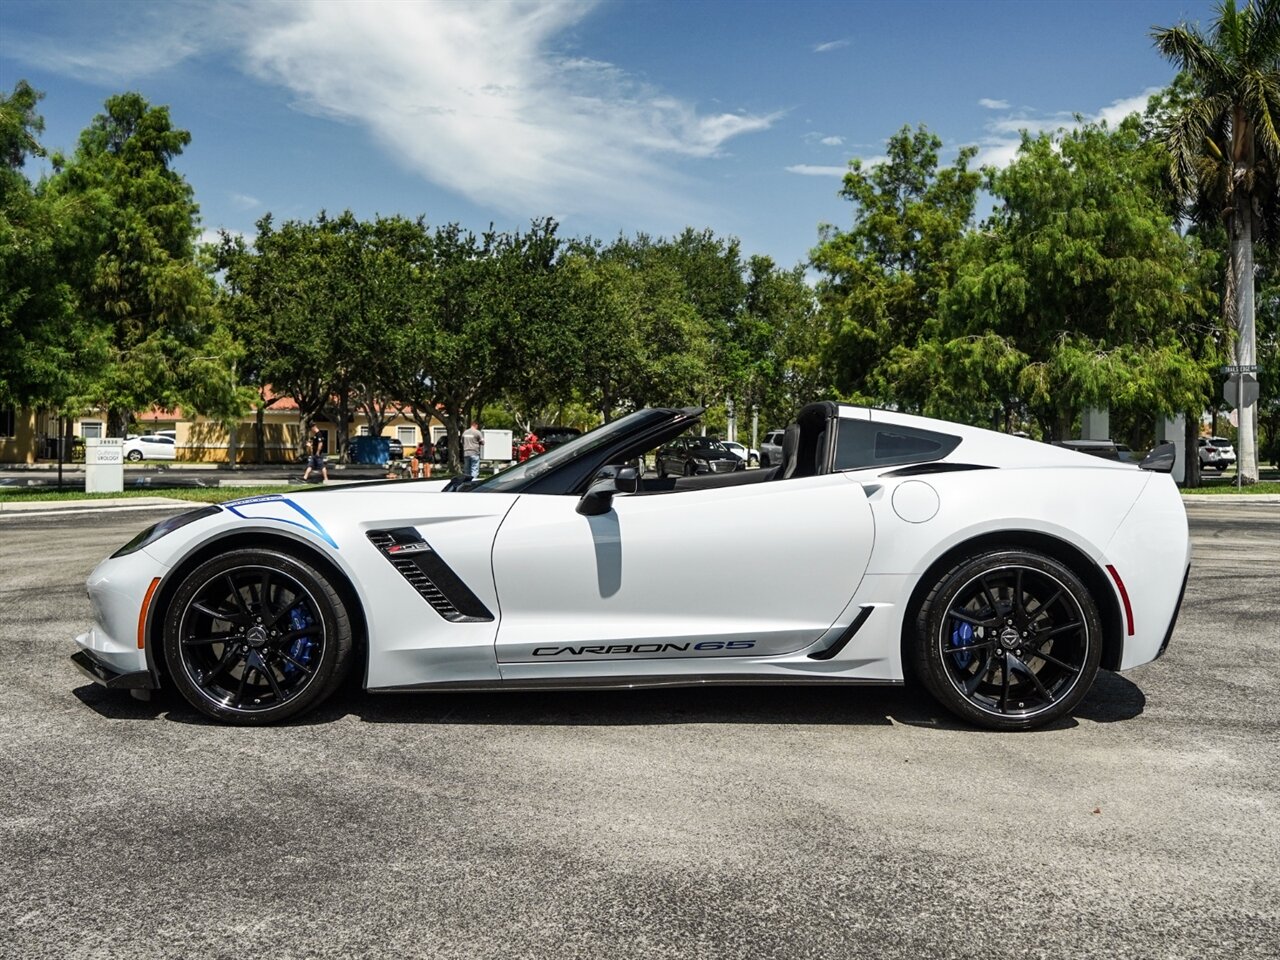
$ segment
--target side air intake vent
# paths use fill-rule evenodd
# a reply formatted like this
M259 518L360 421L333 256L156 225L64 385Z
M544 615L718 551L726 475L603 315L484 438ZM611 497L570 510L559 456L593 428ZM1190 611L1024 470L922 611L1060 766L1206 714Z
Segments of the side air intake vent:
M390 530L374 530L367 533L368 539L388 560L391 564L440 616L451 622L478 622L493 621L493 615L449 566L413 528L399 528Z

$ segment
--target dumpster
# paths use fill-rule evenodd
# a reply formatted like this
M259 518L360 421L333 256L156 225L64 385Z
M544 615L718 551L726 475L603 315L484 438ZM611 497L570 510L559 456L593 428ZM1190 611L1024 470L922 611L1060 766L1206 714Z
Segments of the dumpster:
M390 459L389 439L385 437L363 436L357 436L348 441L348 461L353 464L386 465Z

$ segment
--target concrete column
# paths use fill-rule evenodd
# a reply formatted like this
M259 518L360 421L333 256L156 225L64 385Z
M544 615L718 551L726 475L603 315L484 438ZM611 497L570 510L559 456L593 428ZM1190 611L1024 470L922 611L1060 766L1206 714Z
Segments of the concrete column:
M1100 440L1111 439L1109 424L1109 407L1104 407L1087 409L1083 412L1081 422L1081 439Z
M1171 475L1177 484L1184 484L1186 477L1186 444L1185 440L1186 428L1185 417L1182 413L1172 417L1162 417L1157 424L1157 443L1174 443L1176 451L1175 464ZM1198 450L1194 450L1191 455L1199 456Z

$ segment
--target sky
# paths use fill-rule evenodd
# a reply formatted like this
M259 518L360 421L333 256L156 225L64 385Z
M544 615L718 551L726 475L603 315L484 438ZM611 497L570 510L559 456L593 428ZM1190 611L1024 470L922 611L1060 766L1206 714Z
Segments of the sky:
M131 89L170 109L173 124L191 132L193 142L174 164L194 187L206 236L223 229L252 235L257 218L309 219L321 210L425 217L431 225L455 221L470 229L518 229L537 217L554 216L564 235L610 239L620 233L670 235L690 226L740 238L745 254L767 254L786 267L805 261L822 224L849 225L853 207L837 195L850 158L874 164L889 136L907 124L924 124L944 140L944 163L963 145L977 145L979 162L1006 165L1016 152L1019 130L1053 130L1078 116L1115 122L1172 79L1172 68L1151 48L1150 29L1184 20L1209 26L1214 6L1207 0L897 0L893 2L721 2L717 0L547 0L470 2L225 0L218 2L0 0L0 88L9 92L20 78L43 92L44 146L68 152L110 95ZM38 177L48 164L32 163L27 172Z

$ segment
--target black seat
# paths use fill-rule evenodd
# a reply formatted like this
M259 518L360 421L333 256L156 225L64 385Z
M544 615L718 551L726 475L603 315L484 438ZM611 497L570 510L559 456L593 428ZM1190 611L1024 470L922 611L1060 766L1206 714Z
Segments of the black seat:
M801 431L800 425L794 421L785 428L781 451L781 465L776 479L788 479L795 475L798 468Z

